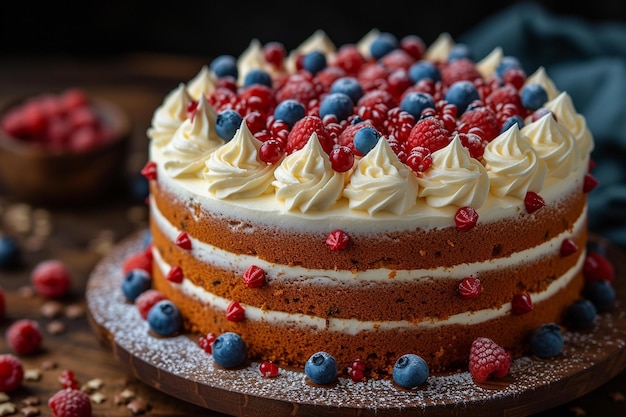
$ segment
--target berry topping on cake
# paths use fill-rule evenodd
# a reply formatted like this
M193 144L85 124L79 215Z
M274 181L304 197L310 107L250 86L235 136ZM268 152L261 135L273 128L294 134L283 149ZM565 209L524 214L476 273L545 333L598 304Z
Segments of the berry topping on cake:
M411 149L419 146L429 149L432 153L447 146L450 141L450 133L439 119L434 117L425 117L417 122L411 131L406 143L406 148Z
M615 271L611 262L598 250L592 250L588 252L583 265L583 273L586 281L605 280L609 282L613 282L615 277Z
M140 269L151 275L152 271L152 262L153 260L152 255L151 248L149 245L145 250L139 251L135 253L128 256L124 261L122 267L124 274L126 274L135 269Z
M465 232L470 230L476 226L479 216L475 209L469 206L461 207L456 211L454 219L456 227L459 230Z
M11 354L0 354L0 392L8 392L13 391L20 387L22 383L24 375L24 370L22 362L15 356Z
M545 206L545 201L540 195L532 191L528 191L524 199L524 202L526 210L530 215Z
M329 248L334 251L337 251L345 249L350 241L350 237L346 233L341 230L334 230L327 236L326 243Z
M527 109L533 111L538 109L544 105L548 100L548 96L546 91L544 87L537 83L527 83L522 89L520 94L520 98L523 106Z
M199 346L207 353L212 354L212 352L213 344L217 337L214 333L210 332L205 335L200 336L198 340Z
M51 298L61 298L66 295L70 291L72 283L71 279L71 275L66 265L61 260L51 259L40 262L36 265L31 274L31 282L38 293L44 297Z
M479 278L474 277L464 277L458 287L458 291L461 296L466 299L471 299L477 297L482 291L482 286Z
M478 91L475 86L471 81L467 81L461 80L462 81L457 81L450 85L445 94L445 99L447 102L456 106L459 114L462 114L471 103L480 99Z
M355 158L354 159L354 154L350 148L346 146L338 145L330 152L329 157L332 167L335 171L340 172L344 172L349 171L353 167Z
M231 332L225 332L217 337L213 343L212 355L215 363L224 368L231 368L241 365L246 358L247 354L246 344L238 334Z
M263 269L255 265L252 265L246 269L243 274L243 278L245 283L247 287L252 288L257 288L263 285L265 282L266 273Z
M238 75L237 59L231 55L221 55L213 59L210 64L210 68L214 75L218 78L229 76L237 79Z
M330 152L332 150L334 143L327 133L323 122L321 118L316 116L306 116L296 122L289 133L285 149L286 153L290 154L304 147L313 134L315 132L322 147L326 152Z
M164 300L158 301L148 312L147 320L151 330L161 336L173 336L181 329L182 323L182 316L176 305L171 301L165 298Z
M553 323L549 323L541 326L534 330L530 338L530 346L532 354L540 358L545 359L551 358L560 354L562 351L564 343L561 327L557 324Z
M298 101L294 99L289 99L279 102L274 111L274 120L281 120L286 122L289 128L293 126L297 121L303 118L306 114L306 110L304 105Z
M360 129L355 133L353 141L354 141L354 147L357 152L362 155L365 155L376 146L381 136L379 131L372 127L365 127Z
M533 310L533 305L532 300L528 292L519 293L514 295L511 302L511 310L512 314L518 315L527 313Z
M326 94L320 103L319 112L321 118L331 115L335 116L340 121L345 120L354 113L354 103L350 96L342 92Z
M226 317L229 321L236 322L242 321L245 317L245 310L239 302L233 300L228 304L226 311Z
M140 171L143 176L148 180L156 180L157 178L157 167L156 162L152 161L148 161Z
M429 375L429 367L422 357L415 354L406 354L398 358L393 368L392 376L395 383L400 386L406 389L414 389L425 383Z
M469 362L469 369L472 376L477 382L486 382L490 377L499 378L506 376L509 372L511 361L511 354L504 349L491 339L483 337L479 337L473 341L470 351Z
M567 328L573 330L582 330L587 329L593 326L597 315L597 311L593 303L587 299L580 299L575 301L566 309L565 314L564 323Z
M215 124L215 129L220 138L226 141L230 141L233 137L238 129L240 128L243 118L236 110L232 109L226 109L218 114Z
M171 267L166 277L167 280L171 282L179 284L183 281L184 277L184 274L181 267L176 265Z
M30 319L19 319L11 324L6 331L6 341L11 350L18 355L30 355L39 351L43 342L43 334L37 322Z
M48 405L52 411L53 417L92 417L92 412L91 401L88 394L78 389L66 388L59 391L48 400Z
M588 193L595 189L599 182L594 176L590 174L586 174L584 179L583 186L583 191L584 193Z
M176 245L182 249L187 250L191 250L192 245L189 236L186 231L181 231L176 238L175 243Z
M259 366L259 370L262 376L266 378L270 378L275 377L279 375L279 366L275 363L268 361L262 361Z
M129 302L134 303L137 297L142 293L150 288L152 284L152 277L145 270L139 269L133 269L126 274L121 286L124 295Z
M163 293L156 289L150 288L145 291L138 296L135 300L135 304L138 310L141 317L145 320L147 319L148 313L153 306L158 302L162 300L166 299L166 297Z
M579 249L575 241L572 241L574 240L568 238L563 240L560 249L560 255L564 257L569 256L577 252Z
M328 353L323 351L320 351L310 356L305 364L304 371L309 380L318 385L328 385L336 380L338 370L338 366L335 358Z

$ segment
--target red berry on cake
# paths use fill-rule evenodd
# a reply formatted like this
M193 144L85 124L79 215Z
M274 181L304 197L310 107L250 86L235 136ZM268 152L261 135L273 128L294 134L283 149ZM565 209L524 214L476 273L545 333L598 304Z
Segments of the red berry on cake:
M67 389L60 390L49 399L48 404L52 412L53 417L92 417L92 412L91 401L88 394L78 389L66 388Z
M294 124L288 136L285 150L288 155L304 147L313 133L316 133L322 147L326 152L330 152L333 146L333 142L327 133L323 122L321 118L316 116L305 116Z
M584 193L588 193L595 189L599 182L594 176L590 174L586 174L584 179L583 186L583 191Z
M241 306L239 302L235 301L231 301L227 307L226 312L226 317L229 321L238 322L245 318L245 309Z
M609 282L613 282L615 277L615 271L612 264L603 254L598 251L590 251L587 255L583 265L583 274L586 281L605 280Z
M470 349L469 364L469 370L472 376L477 382L486 382L490 377L499 378L506 376L509 372L511 361L511 354L491 339L483 337L479 337L474 340Z
M439 119L435 117L425 117L417 122L411 131L408 138L407 137L406 148L411 149L419 146L429 149L432 153L447 146L450 141L450 134Z
M430 150L427 147L417 146L412 148L407 157L405 163L411 170L417 174L420 174L424 172L429 169L432 164L432 158Z
M192 245L189 236L186 231L181 231L178 235L175 241L175 244L182 249L187 250L191 250Z
M31 282L36 291L44 297L51 298L61 298L67 294L71 288L71 275L66 265L61 260L52 259L43 261L36 265L31 274Z
M278 365L272 362L268 361L263 361L259 366L259 370L262 376L266 378L270 378L275 377L279 375L279 369Z
M579 248L578 247L576 243L576 242L571 239L563 239L560 250L560 255L564 257L567 256L571 255L577 252Z
M525 206L527 213L531 214L544 207L545 206L545 202L541 196L535 192L529 191L526 195L524 201Z
M177 266L172 266L169 271L166 278L169 281L175 283L180 283L182 282L184 278L184 274L181 267Z
M0 354L0 392L8 392L13 391L20 387L22 383L24 375L24 370L22 362L15 356L11 354Z
M152 161L148 161L141 170L141 174L147 179L150 180L156 180L157 178L157 167L156 162Z
M263 269L255 265L252 265L246 269L243 274L243 278L245 283L247 287L252 288L257 288L263 285L265 282L266 273Z
M326 244L331 250L336 251L342 250L346 248L350 240L350 238L346 233L341 230L333 230L328 236L326 240Z
M479 278L474 277L464 277L458 287L458 291L461 296L466 299L472 299L478 296L482 291L482 286Z
M457 209L454 219L457 230L465 232L470 230L476 226L479 217L478 214L474 208L468 206Z
M338 172L345 172L349 170L353 167L354 163L354 154L350 148L346 146L339 145L332 150L329 155L329 158L333 169Z
M533 310L533 305L531 297L528 292L519 293L514 295L511 302L511 312L515 315L519 315L527 313Z
M6 331L6 341L11 350L18 355L29 355L39 351L43 342L43 334L37 322L30 319L19 319L11 324Z

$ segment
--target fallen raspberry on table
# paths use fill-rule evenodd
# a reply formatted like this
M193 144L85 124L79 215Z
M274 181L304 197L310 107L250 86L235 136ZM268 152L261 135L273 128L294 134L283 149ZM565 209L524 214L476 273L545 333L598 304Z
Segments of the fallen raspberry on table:
M0 392L9 392L14 390L21 386L23 380L24 372L23 366L20 360L12 354L2 354L0 357Z
M473 341L470 351L469 364L469 370L474 379L479 382L483 382L492 377L497 378L501 378L507 375L509 371L511 362L511 354L491 339L483 337L479 337Z
M48 404L52 412L54 417L92 417L92 409L90 399L88 394L78 389L66 388L67 389L60 390L49 399Z
M71 274L67 267L61 260L51 259L40 262L33 270L31 274L31 282L36 291L41 295L48 298L60 298L66 295L71 290Z
M28 355L37 352L41 347L43 340L43 334L37 322L29 319L20 319L11 324L7 330L6 335L6 341L10 348L18 355Z

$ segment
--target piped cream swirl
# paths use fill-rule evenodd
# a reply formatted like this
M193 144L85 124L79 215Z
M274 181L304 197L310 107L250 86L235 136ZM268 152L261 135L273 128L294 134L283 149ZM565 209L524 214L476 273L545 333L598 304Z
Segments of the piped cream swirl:
M208 97L215 91L216 87L216 80L214 74L212 73L207 65L204 65L195 77L188 81L186 85L187 90L192 98L197 101L203 93L205 97Z
M387 211L399 215L404 213L416 204L418 186L416 176L398 158L385 138L381 137L374 148L358 161L356 168L350 177L350 181L342 193L349 201L350 209L365 210L370 214L382 211Z
M559 124L561 124L573 134L576 140L577 145L583 158L593 151L594 145L593 135L587 126L586 119L582 115L577 113L570 95L566 92L562 92L556 97L545 104L546 108L552 111L555 115Z
M528 191L540 192L546 177L547 169L545 163L536 155L528 138L521 134L517 124L514 125L494 139L486 146L483 157L490 180L490 192L498 197L511 196L521 199L525 197Z
M231 198L252 198L272 191L272 185L274 166L267 164L259 159L259 152L262 142L253 136L244 119L231 140L213 152L206 162L207 169L204 174L204 178L209 182L208 191L220 199Z
M477 160L471 157L468 150L463 146L457 133L448 145L432 154L432 165L422 176L416 177L420 187L418 196L424 198L430 207L458 206L456 207L470 206L476 209L482 206L486 200L489 193L489 176L484 166Z
M187 118L187 109L189 105L193 100L186 88L185 83L180 83L178 87L171 91L165 98L162 104L158 107L153 115L151 122L151 126L147 132L148 137L152 140L154 144L161 146L167 144L180 126Z
M314 210L325 210L334 204L341 195L345 180L345 173L339 173L333 169L328 156L321 146L317 134L313 133L303 148L285 157L282 162L274 171L275 181L272 183L276 189L276 198L284 201L285 207L289 210L299 210L303 212Z

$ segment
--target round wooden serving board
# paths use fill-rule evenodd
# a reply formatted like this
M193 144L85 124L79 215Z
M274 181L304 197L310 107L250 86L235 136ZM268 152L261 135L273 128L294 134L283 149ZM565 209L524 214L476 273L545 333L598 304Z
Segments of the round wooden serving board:
M241 417L260 416L266 417L279 416L317 417L330 416L481 416L525 416L543 411L579 397L595 389L620 373L626 366L626 316L623 302L626 298L626 263L623 252L610 245L606 245L607 255L616 268L615 288L618 298L614 311L599 316L593 329L587 332L566 332L563 354L545 361L534 357L523 357L512 362L509 376L482 386L475 384L468 371L447 375L431 375L423 386L413 391L400 389L389 380L372 380L356 383L347 378L341 378L331 387L311 386L302 372L282 369L278 377L264 379L258 370L259 362L252 362L239 369L227 370L215 366L212 357L197 346L197 335L181 335L169 338L156 338L149 333L147 321L142 320L135 306L125 301L120 287L123 280L122 263L127 257L143 249L145 232L130 236L96 265L89 279L86 295L90 324L99 339L112 349L114 355L128 371L147 384L179 399L222 413Z

